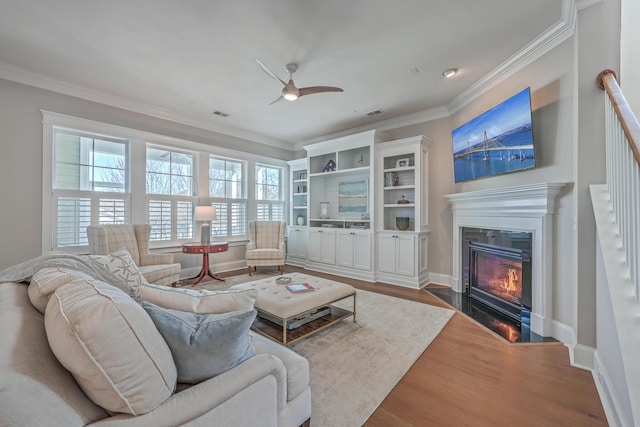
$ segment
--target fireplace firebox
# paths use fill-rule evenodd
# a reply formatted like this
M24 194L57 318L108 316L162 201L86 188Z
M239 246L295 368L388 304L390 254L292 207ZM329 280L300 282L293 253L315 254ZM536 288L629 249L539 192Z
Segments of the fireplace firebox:
M468 292L470 297L487 305L493 309L519 322L524 318L528 319L531 308L531 257L528 251L521 249L476 242L469 242L469 283Z

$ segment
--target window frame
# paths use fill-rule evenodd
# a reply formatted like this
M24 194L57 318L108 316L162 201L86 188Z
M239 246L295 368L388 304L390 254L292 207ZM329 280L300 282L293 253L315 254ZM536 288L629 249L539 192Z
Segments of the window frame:
M246 235L227 239L232 246L245 244L248 239L248 221L254 219L256 210L254 196L254 186L247 184L254 181L255 164L260 163L284 168L288 167L286 160L267 157L244 151L227 148L213 140L209 143L197 142L174 137L67 115L41 109L43 130L42 139L42 171L42 254L54 250L55 225L54 220L53 175L54 167L53 146L54 128L62 128L79 132L128 140L130 153L128 172L130 181L129 213L128 222L133 224L147 222L146 167L146 145L151 144L194 153L199 156L194 162L195 197L198 205L210 203L208 195L208 160L209 156L234 160L243 162L244 187L245 195L243 202L246 215L244 226L247 231ZM179 239L170 243L161 243L150 245L154 251L175 251L183 241ZM194 237L188 241L198 242L200 224L194 222ZM89 253L88 247L78 247L73 251L66 248L61 249L67 252ZM282 182L282 194L288 194L288 183ZM112 195L122 196L122 193L104 194L107 198ZM285 208L285 215L289 212Z

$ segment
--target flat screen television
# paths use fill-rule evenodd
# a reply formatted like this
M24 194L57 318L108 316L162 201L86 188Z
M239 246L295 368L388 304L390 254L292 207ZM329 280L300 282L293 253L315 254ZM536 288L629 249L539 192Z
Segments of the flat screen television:
M530 88L527 88L452 131L454 171L455 183L528 169L535 167L535 151L532 127L530 93Z

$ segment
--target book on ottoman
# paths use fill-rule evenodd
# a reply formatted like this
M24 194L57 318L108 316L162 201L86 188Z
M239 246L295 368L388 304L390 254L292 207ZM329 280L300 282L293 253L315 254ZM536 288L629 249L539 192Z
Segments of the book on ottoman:
M293 281L291 277L284 276L280 276L274 281L278 284L287 284Z
M286 286L289 291L293 293L304 292L313 291L315 288L307 283L297 283L295 284L291 284Z

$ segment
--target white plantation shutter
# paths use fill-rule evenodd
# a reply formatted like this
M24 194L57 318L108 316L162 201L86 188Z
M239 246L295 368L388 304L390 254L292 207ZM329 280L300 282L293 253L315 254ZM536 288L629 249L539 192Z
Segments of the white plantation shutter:
M56 233L57 238L56 245L57 248L65 247L88 246L88 241L86 231L86 227L91 224L91 199L79 197L59 197L57 200L57 207L56 211L57 219L55 223L57 224Z
M243 236L247 234L246 225L247 225L246 210L246 203L232 203L231 206L232 211L231 220L231 224L232 236Z
M195 203L190 201L177 201L177 212L176 216L177 220L177 225L176 235L178 239L191 239L194 235L194 218L193 214L195 209Z
M148 203L148 222L151 226L151 232L150 241L170 241L171 239L172 218L171 209L171 201L167 200L150 200Z
M109 198L101 198L99 201L99 224L124 224L128 223L128 205L127 200L123 199Z

